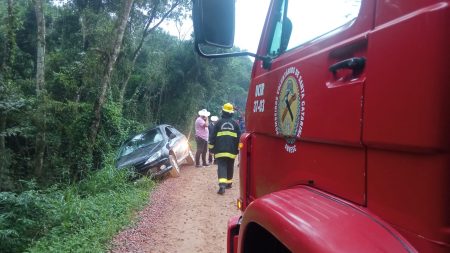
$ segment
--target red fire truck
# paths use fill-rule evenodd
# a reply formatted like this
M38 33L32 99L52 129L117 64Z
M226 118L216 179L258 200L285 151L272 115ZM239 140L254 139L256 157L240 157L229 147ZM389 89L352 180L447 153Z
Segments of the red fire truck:
M255 57L246 109L246 133L242 135L240 147L240 197L237 205L242 211L242 216L229 219L227 239L228 252L450 252L450 0L358 0L326 1L271 0L257 52L206 53L210 46L232 48L234 38L235 0L195 0L193 11L196 50L204 57L225 57L247 55Z

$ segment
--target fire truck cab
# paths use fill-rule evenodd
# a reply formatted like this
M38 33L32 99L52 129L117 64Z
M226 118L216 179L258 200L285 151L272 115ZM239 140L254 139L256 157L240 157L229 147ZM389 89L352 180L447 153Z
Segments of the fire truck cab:
M240 149L240 195L237 206L242 210L242 216L231 218L228 225L227 252L450 252L450 34L449 1L427 0L357 0L325 1L272 0L269 6L257 53L242 52L218 54L205 53L202 44L227 48L233 47L235 0L194 0L193 12L196 49L200 55L207 57L226 57L247 55L255 57L246 107L246 133L242 135ZM332 20L326 24L321 23L325 20Z

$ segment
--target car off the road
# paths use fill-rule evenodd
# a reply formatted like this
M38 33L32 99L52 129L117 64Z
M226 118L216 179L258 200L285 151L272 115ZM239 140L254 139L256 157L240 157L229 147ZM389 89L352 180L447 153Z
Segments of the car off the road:
M120 169L129 168L140 174L156 177L161 176L167 173L174 177L180 176L180 164L194 165L194 158L189 146L188 140L185 135L180 132L170 125L164 124L147 130L130 138L124 142L119 151L116 161L116 167Z

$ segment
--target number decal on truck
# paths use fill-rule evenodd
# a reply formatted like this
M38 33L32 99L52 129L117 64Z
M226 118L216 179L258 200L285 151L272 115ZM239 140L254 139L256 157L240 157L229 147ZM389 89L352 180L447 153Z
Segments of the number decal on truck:
M259 100L255 100L254 102L254 105L253 112L264 112L264 106L265 100L263 99Z
M264 95L264 88L265 84L263 83L260 84L256 85L255 90L255 96L253 112L264 112L264 108L265 100L263 99L255 99Z
M296 148L295 143L296 139L300 137L302 132L305 113L305 91L302 77L299 70L294 67L290 67L283 74L278 85L275 104L275 114L274 118L276 135L284 136L286 143L285 148L287 152L292 153L296 152Z

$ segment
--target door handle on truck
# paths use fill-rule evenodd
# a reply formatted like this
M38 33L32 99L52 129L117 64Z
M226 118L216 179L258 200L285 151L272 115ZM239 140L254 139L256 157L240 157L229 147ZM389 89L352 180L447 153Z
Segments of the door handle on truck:
M333 74L336 74L336 71L340 69L351 69L353 70L353 74L357 74L361 72L364 68L366 59L363 57L354 57L336 63L330 66L329 69Z

